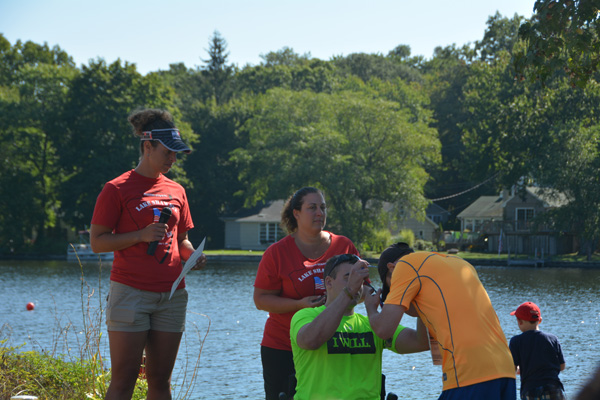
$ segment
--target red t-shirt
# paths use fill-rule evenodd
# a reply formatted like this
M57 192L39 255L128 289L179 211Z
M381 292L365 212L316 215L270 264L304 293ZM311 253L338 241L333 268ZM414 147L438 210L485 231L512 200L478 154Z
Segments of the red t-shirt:
M149 243L141 242L125 249L114 252L114 259L110 279L117 282L139 289L156 292L168 292L182 270L177 238L180 232L187 232L193 225L184 188L161 174L157 179L145 177L132 170L106 183L97 199L91 223L112 228L114 233L125 233L142 229L153 222L157 222L161 210L166 206L171 207L172 215L168 221L168 233L158 244L154 255L146 255ZM183 279L177 289L186 287Z
M359 255L353 243L346 237L326 232L331 235L331 244L325 253L318 259L307 259L296 246L294 238L288 235L279 241L271 245L265 252L260 262L254 286L264 290L280 290L280 296L285 298L300 299L308 296L325 294L325 290L323 278L323 270L327 260L336 255L349 253ZM290 323L294 312L280 314L270 313L266 323L261 345L276 349L291 351L290 334Z

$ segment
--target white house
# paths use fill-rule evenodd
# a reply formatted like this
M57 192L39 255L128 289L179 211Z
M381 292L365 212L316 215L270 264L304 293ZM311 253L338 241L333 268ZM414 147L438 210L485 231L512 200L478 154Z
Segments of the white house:
M271 244L285 236L285 231L280 227L281 214L284 204L283 199L262 203L251 209L242 210L233 216L220 218L225 222L225 249L264 250ZM408 216L390 228L393 234L397 234L400 230L409 229L413 231L416 239L422 239L428 241L434 241L439 229L439 223L446 222L448 212L433 203L427 208L425 220L419 221L412 216Z
M252 209L246 209L231 217L225 217L221 218L225 223L225 249L231 249L256 250L264 250L271 244L283 237L285 233L280 226L281 214L284 204L284 200L277 200L260 204Z

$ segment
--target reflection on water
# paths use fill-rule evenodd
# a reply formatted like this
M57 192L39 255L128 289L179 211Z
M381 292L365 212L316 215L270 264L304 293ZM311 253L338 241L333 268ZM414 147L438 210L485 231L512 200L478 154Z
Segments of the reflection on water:
M204 271L192 271L186 279L189 293L188 322L174 375L175 395L183 398L201 349L200 363L196 373L196 383L185 399L260 399L263 394L262 369L260 361L260 343L267 313L256 309L252 300L253 284L257 263L221 263L211 262ZM599 294L600 270L477 267L480 278L488 291L507 339L519 333L515 318L508 314L524 301L533 301L541 307L543 319L542 329L557 335L561 342L567 365L561 376L568 395L574 395L598 363L598 351L592 344L598 332L600 315ZM11 345L24 344L23 350L34 349L77 356L83 337L82 284L79 264L56 261L1 261L0 266L1 285L0 298L0 323L2 336L10 335ZM385 351L384 356L384 372L387 376L387 388L405 399L436 399L441 390L441 368L432 365L429 353L399 355ZM89 299L92 313L97 312L106 296L110 266L100 267L94 264L85 264L83 268L87 287L83 285L83 300L87 303L88 293L93 292ZM108 359L108 342L103 338L101 347L104 357ZM405 316L403 324L414 328L415 319ZM33 312L26 311L25 305L32 300L37 305ZM376 271L372 271L372 280L376 286L379 281ZM357 312L366 313L360 305ZM101 330L106 334L103 321Z

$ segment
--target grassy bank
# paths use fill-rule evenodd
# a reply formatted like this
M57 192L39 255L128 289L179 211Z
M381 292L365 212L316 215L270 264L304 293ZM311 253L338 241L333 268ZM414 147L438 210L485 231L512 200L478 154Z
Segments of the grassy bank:
M34 351L20 352L18 348L6 346L7 340L0 341L0 400L7 400L16 395L32 395L41 400L72 399L84 399L99 400L103 399L110 380L110 371L104 371L101 359L79 360L71 361L62 356L55 356ZM145 380L139 378L132 398L137 400L146 398L147 385Z
M82 327L69 321L65 326L56 319L56 329L57 335L53 337L53 344L50 351L21 351L25 344L12 347L10 334L11 330L9 325L0 326L0 400L9 400L12 396L21 395L37 396L39 400L80 399L101 400L105 398L106 392L110 384L111 372L103 358L101 349L105 348L103 330L104 319L103 300L105 295L101 293L102 269L99 263L98 286L94 287L89 286L84 277L83 268L80 263L81 275L81 299ZM191 378L185 370L182 385L174 399L186 399L193 392L203 344L210 327L210 320L204 338L195 323L189 324L189 330L200 342L200 351L194 363L190 365L194 370ZM144 377L140 376L137 381L132 400L141 400L147 397L147 383ZM75 340L68 340L69 335L75 335ZM99 302L94 305L90 304L95 299ZM179 351L187 351L185 346ZM184 333L183 344L187 333Z
M461 252L457 254L466 260L472 259L497 260L508 260L508 255L506 254L481 253L469 252ZM572 254L567 254L557 255L549 257L545 257L545 260L549 260L559 262L577 262L584 263L588 262L587 256L574 253ZM533 255L520 254L516 255L510 255L510 259L530 259L534 258ZM590 262L595 263L600 262L600 254L596 253L592 255Z
M490 260L507 261L510 257L506 254L489 253L471 252L459 252L458 255L467 260L471 259L484 260ZM228 250L223 249L219 250L206 250L205 254L209 256L262 256L263 251L241 250ZM584 263L588 262L586 255L578 255L576 252L571 254L562 254L544 258L547 260L562 262L579 262ZM511 254L510 259L530 259L534 256L525 254ZM363 256L370 259L378 259L380 255L379 253L366 252ZM600 253L593 253L590 263L600 263ZM446 254L446 252L439 252L442 254Z

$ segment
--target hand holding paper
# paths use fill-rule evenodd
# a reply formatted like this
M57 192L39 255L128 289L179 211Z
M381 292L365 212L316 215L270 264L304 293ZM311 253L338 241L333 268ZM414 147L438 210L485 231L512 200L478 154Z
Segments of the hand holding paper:
M205 237L196 250L192 254L188 260L186 261L184 266L180 274L173 284L171 290L170 294L169 299L170 300L178 286L181 281L185 276L195 265L197 261L201 256L203 252L204 247L206 238Z

